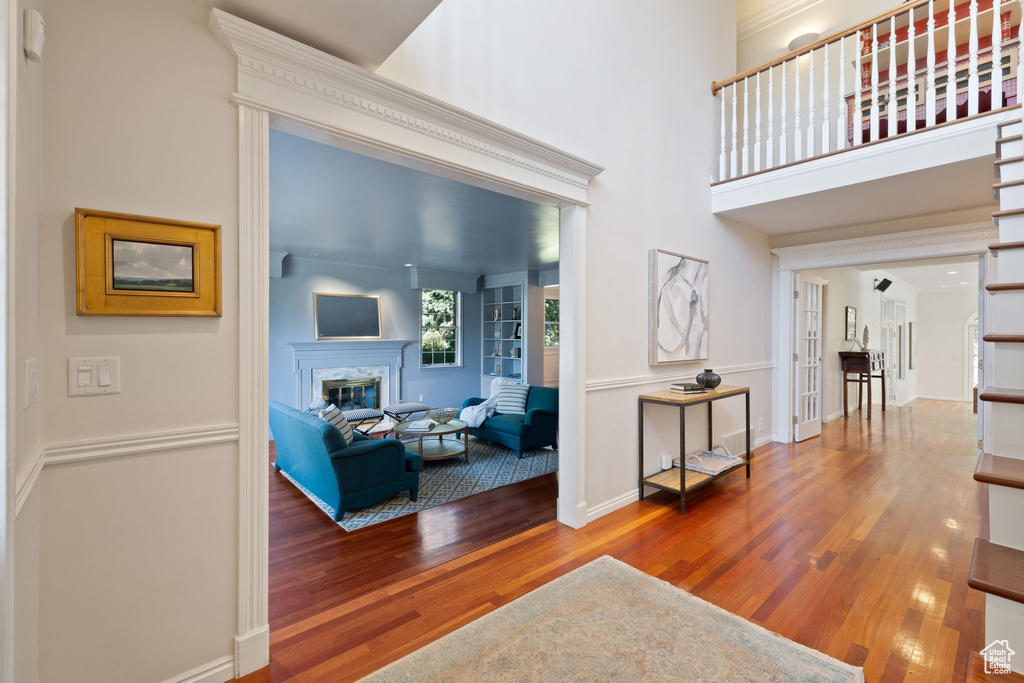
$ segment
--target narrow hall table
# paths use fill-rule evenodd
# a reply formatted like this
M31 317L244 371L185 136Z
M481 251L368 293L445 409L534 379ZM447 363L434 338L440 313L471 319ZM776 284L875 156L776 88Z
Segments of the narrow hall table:
M684 394L668 391L640 395L638 399L639 449L639 499L644 500L644 487L648 486L676 493L680 496L680 513L686 514L686 494L738 469L746 467L746 478L750 477L751 444L750 439L750 388L743 386L721 385L715 389L699 394ZM736 396L744 396L746 412L746 460L714 476L685 469L686 444L685 412L687 407L707 403L708 435L708 450L713 447L713 432L712 405L714 401ZM680 466L658 472L649 476L644 475L644 404L677 406L679 410ZM680 483L685 472L685 484Z

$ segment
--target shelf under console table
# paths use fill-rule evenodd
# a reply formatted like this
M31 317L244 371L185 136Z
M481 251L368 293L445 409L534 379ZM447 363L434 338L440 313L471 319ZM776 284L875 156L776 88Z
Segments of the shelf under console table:
M709 483L741 468L746 468L746 478L750 477L751 444L750 439L750 387L722 385L705 393L695 394L684 394L668 391L639 395L638 402L639 441L639 499L644 500L644 487L648 486L679 494L681 515L686 513L686 495ZM746 460L715 475L710 475L685 469L686 439L685 411L687 407L707 403L708 437L708 450L713 447L713 431L712 402L736 396L745 396ZM644 408L646 404L677 406L679 412L680 466L658 472L649 476L644 475Z

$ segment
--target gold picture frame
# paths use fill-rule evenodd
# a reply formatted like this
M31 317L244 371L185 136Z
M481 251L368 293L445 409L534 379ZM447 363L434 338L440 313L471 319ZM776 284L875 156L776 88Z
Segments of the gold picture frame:
M215 225L77 208L75 212L77 307L77 315L122 316L222 316L221 270L221 225Z

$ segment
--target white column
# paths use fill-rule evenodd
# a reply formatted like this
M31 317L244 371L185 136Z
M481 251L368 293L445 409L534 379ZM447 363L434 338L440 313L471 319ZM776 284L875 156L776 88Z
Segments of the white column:
M926 126L930 127L936 124L937 107L936 78L936 46L935 42L936 24L934 9L935 0L929 0L929 17L927 27L927 67L925 100L926 106Z
M969 56L968 97L968 115L973 116L979 114L979 84L980 86L978 53L979 47L978 24L978 0L972 0L969 7L970 15ZM997 8L993 7L994 13L998 14ZM995 71L992 76L995 77Z
M948 16L947 67L946 102L947 122L955 120L957 116L956 71L956 40L955 36L956 30L955 24L956 20L955 0L950 2Z

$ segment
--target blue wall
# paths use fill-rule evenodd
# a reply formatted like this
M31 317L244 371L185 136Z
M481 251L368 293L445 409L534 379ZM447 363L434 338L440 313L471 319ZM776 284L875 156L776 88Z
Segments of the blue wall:
M463 368L421 369L419 352L420 291L409 288L408 274L404 270L335 264L310 258L288 257L284 264L284 278L270 280L270 399L290 405L295 403L296 381L291 350L285 343L296 341L312 341L314 337L313 292L364 294L380 295L384 338L416 340L403 349L401 398L416 402L422 393L424 402L433 407L459 407L466 397L479 395L481 363L481 296L476 294L463 293Z

